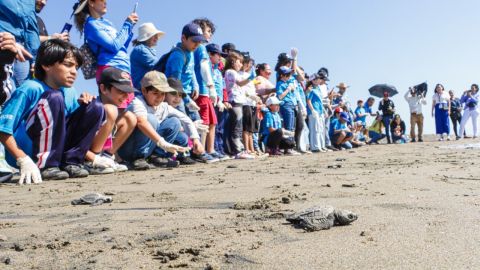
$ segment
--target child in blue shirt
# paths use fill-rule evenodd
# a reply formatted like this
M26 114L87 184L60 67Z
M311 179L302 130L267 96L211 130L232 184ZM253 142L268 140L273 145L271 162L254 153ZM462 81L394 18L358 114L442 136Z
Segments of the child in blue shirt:
M291 154L291 149L294 149L295 143L291 137L293 136L293 132L282 128L282 120L279 113L280 105L280 101L276 96L272 96L267 99L266 104L269 110L265 115L263 121L262 130L262 134L263 140L266 145L271 156L276 156L284 154L287 155ZM279 150L284 149L283 153Z
M176 48L173 49L167 61L166 66L165 74L167 78L172 77L182 81L184 92L188 95L183 99L184 105L180 110L185 112L193 121L201 119L198 113L199 108L193 100L198 98L199 85L195 74L194 65L194 57L193 52L199 47L201 43L206 41L203 35L203 32L198 24L191 23L186 25L185 25L182 31L181 42L177 44Z
M357 104L357 108L355 110L355 122L357 121L361 121L363 126L365 127L366 125L366 121L367 113L364 107L364 103L363 100L358 100Z
M349 142L353 138L353 134L349 128L348 129L347 122L349 121L349 117L347 113L345 112L340 112L337 118L332 120L331 124L332 128L332 142L334 146L340 149L341 147L349 149L352 148L350 143Z
M43 180L50 179L60 180L70 177L85 177L89 174L83 167L85 156L97 131L104 119L104 112L103 105L86 92L78 96L76 90L71 87L76 79L78 67L82 65L83 58L77 48L67 42L57 39L43 42L38 51L34 73L36 79L27 81L13 93L12 97L5 103L0 116L0 141L8 151L7 161L13 166L18 165L20 172L19 183L39 183Z
M318 75L314 74L311 79L312 86L306 98L307 106L308 119L310 134L310 147L312 152L326 152L325 139L325 133L324 135L325 128L324 107L323 109L322 96L321 91L319 86L320 82Z
M293 70L285 66L283 66L278 69L279 79L276 86L276 92L278 99L282 101L280 108L280 112L282 116L284 122L284 126L286 130L294 131L295 127L295 120L297 101L294 91L297 91L291 76Z

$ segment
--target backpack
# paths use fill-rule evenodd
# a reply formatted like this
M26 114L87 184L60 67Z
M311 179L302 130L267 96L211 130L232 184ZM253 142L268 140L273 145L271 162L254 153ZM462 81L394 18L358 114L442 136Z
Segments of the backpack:
M162 73L165 73L168 60L171 54L176 50L178 50L182 52L184 56L184 63L186 62L186 58L185 54L182 49L181 49L177 47L173 47L169 52L161 56L157 63L155 65L153 69L153 70L158 71Z
M93 52L89 46L86 40L85 39L85 43L79 48L79 50L83 56L83 60L84 60L83 64L81 67L82 72L86 80L92 79L96 77L97 65L97 57Z

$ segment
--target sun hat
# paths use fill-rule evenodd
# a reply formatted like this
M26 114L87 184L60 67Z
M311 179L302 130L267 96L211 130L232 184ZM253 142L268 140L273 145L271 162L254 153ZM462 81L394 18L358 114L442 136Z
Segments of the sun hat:
M278 105L282 102L275 96L270 96L266 101L266 105L268 106L273 105Z
M148 22L139 26L138 32L138 36L136 40L139 42L143 42L146 41L152 37L156 35L158 35L159 38L163 36L165 34L164 32L157 29L153 23Z
M340 88L345 88L345 89L350 87L346 84L347 83L342 82L340 83L335 87Z
M154 87L157 90L164 93L177 92L177 90L173 88L169 85L166 77L163 73L156 71L151 71L147 73L144 76L141 81L141 86L142 88L146 88L150 86Z
M85 10L88 0L83 1L83 2L80 0L79 1L75 3L73 7L74 11L74 13L75 15L80 13L84 11L85 11Z
M167 79L169 86L176 90L179 95L183 97L186 97L186 94L183 89L183 85L181 81L178 79L172 77Z

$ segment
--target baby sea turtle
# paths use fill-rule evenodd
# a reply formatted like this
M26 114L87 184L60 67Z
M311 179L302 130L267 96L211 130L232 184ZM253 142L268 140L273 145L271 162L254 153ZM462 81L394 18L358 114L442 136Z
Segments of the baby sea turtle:
M72 200L72 205L87 204L89 204L93 206L111 202L113 201L112 197L101 195L103 194L95 193L91 193L83 196L78 199Z
M337 210L332 206L315 206L293 214L287 217L287 221L288 221L308 231L312 231L325 230L329 229L333 226L337 225L338 226L347 225L358 219L357 214L347 210Z

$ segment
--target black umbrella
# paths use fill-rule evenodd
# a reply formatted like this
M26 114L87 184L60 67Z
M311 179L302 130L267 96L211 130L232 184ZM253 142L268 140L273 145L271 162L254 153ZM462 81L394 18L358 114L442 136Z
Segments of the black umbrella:
M425 97L427 93L428 88L428 84L425 82L423 83L422 83L413 87L413 88L418 96L420 96L420 95Z
M386 92L391 96L398 94L396 87L386 84L377 84L369 89L369 93L373 96L382 98L383 97L385 92Z

